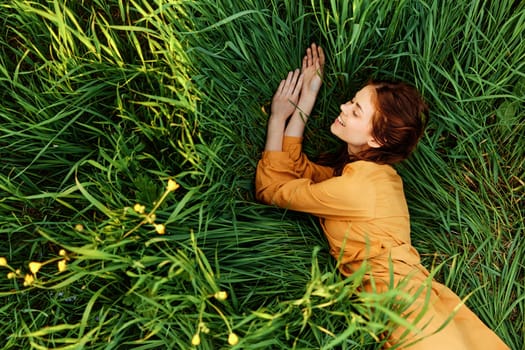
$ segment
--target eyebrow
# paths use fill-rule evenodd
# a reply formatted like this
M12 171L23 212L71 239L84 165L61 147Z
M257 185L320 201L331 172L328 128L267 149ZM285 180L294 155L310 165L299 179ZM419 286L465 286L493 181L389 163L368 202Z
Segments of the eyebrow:
M356 103L357 107L361 110L362 113L363 111L363 110L359 103L357 101Z

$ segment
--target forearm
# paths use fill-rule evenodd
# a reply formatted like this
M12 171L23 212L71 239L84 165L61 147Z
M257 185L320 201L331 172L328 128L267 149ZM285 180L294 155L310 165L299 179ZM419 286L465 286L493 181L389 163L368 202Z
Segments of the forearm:
M267 134L266 138L265 151L282 151L282 146L286 119L280 118L276 118L273 116L271 116L268 123Z
M311 92L302 95L294 112L284 132L284 135L289 136L298 137L302 137L304 132L306 122L312 111L317 97L317 93Z

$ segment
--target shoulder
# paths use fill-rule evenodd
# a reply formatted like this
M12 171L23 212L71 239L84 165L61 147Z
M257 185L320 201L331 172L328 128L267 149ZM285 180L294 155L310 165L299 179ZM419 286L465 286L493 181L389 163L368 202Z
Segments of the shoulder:
M359 193L367 196L371 198L375 193L377 189L383 187L385 183L390 183L397 175L396 171L389 165L384 165L368 161L356 161L346 165L341 175L332 178L331 183L336 190L345 193Z
M394 189L402 190L403 184L402 180L395 169L390 165L377 163L369 161L357 161L346 165L340 178L350 186L361 188L362 191L389 193Z
M341 175L332 177L332 178L320 184L320 192L325 200L332 200L343 208L352 208L353 211L359 210L359 216L368 218L374 216L377 200L378 193L382 192L381 189L388 180L389 167L366 161L356 161L346 165Z
M349 164L344 168L341 181L345 183L344 188L347 189L358 196L359 200L369 207L374 217L401 216L407 215L408 210L405 199L402 179L391 165L379 164L368 161L357 161Z
M390 165L384 164L379 164L374 162L368 161L356 161L346 165L342 173L344 175L358 177L362 177L366 178L378 176L395 177L399 177L396 170Z

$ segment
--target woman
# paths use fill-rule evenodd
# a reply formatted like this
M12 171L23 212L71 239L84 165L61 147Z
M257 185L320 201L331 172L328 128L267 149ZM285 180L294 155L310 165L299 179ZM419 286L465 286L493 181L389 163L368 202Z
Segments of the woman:
M364 290L380 292L391 288L390 282L392 275L394 284L413 296L414 301L404 312L404 317L415 325L415 329L398 328L388 337L389 345L401 344L407 349L452 349L456 350L509 349L506 345L469 310L451 290L428 277L429 273L420 263L419 253L411 246L409 216L401 179L391 165L407 158L415 147L424 130L428 110L420 95L412 86L402 83L372 82L357 92L354 98L341 106L341 112L331 126L331 132L348 145L335 167L322 166L309 161L301 150L303 131L321 86L325 56L322 48L313 44L308 48L302 63L302 69L291 72L280 84L273 98L265 148L257 167L256 182L256 196L262 202L293 210L310 213L319 217L322 228L329 242L331 255L338 260L340 272L347 277L366 263L369 270L363 286ZM440 329L448 319L447 325Z

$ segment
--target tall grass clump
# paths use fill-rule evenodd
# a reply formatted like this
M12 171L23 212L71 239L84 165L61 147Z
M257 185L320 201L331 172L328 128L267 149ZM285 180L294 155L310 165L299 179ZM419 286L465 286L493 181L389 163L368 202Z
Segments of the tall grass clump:
M273 91L286 72L299 66L307 44L317 41L328 54L324 85L305 135L305 150L312 158L339 145L327 131L340 105L370 78L401 79L417 85L432 109L429 130L413 157L399 167L411 211L413 242L429 268L436 267L436 278L451 287L513 349L523 349L525 295L524 195L525 5L515 1L301 1L248 0L148 1L37 1L15 0L1 4L0 69L0 230L5 242L0 249L0 294L2 298L0 338L4 349L222 348L269 349L380 349L386 333L401 321L398 291L369 296L358 289L364 270L344 280L339 274L314 217L283 211L254 202L253 181L256 163L264 144L266 122Z

